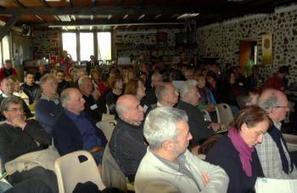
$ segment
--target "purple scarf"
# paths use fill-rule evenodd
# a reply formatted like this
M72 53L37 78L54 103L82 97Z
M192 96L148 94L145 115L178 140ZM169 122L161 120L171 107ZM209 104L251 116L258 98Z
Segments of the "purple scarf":
M240 161L241 159L242 168L248 177L252 176L252 169L251 165L252 157L252 152L254 151L254 147L251 148L247 145L239 134L237 130L233 128L230 128L228 132L228 136L231 140L232 143L235 148L239 153Z

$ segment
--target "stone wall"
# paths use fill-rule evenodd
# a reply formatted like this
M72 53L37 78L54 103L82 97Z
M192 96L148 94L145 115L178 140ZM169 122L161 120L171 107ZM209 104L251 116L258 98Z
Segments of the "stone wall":
M297 9L293 11L278 13L253 15L235 19L221 23L213 24L206 26L197 29L198 54L198 58L209 57L219 58L219 62L224 68L226 64L239 65L239 46L241 40L253 40L257 41L258 49L258 64L262 63L261 36L264 34L272 33L272 50L273 64L262 66L261 70L265 79L277 70L280 65L290 65L290 74L289 78L290 82L297 82Z

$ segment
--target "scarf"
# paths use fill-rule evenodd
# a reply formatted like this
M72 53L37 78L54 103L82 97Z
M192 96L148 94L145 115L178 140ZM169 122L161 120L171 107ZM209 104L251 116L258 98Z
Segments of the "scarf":
M228 136L231 140L232 143L235 148L239 153L240 160L242 165L242 168L247 176L250 177L252 176L252 169L251 165L252 157L252 152L254 151L254 147L252 148L251 148L247 145L239 134L236 129L232 128L230 128L228 132Z

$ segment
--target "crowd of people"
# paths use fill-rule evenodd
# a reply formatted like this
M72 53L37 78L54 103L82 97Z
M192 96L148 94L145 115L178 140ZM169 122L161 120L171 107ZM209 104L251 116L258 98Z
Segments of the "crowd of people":
M285 92L289 70L287 66L281 66L277 72L262 83L256 72L245 78L238 66L232 67L223 72L217 64L203 65L199 68L184 65L160 66L143 64L139 66L112 66L104 73L93 57L87 67L79 67L55 68L48 71L42 67L38 73L27 72L21 84L17 77L9 59L0 71L1 83L0 108L1 112L0 139L0 154L2 163L9 174L7 179L12 186L8 191L37 193L58 192L57 180L51 163L34 165L30 164L33 158L25 155L52 150L52 155L58 157L79 150L84 150L91 153L102 175L108 175L102 170L106 148L128 183L134 183L136 193L163 192L175 192L188 193L199 192L242 193L253 192L257 177L265 177L281 179L297 179L296 152L290 152L282 135L282 121L286 119L290 106ZM219 103L226 103L231 107L234 118L225 134L217 134L225 126L218 122L214 107ZM110 138L98 127L106 115L114 117L116 124ZM206 156L204 161L198 155L203 144L214 137L216 139L207 151L203 152ZM212 120L206 120L203 113L206 110L210 115ZM26 163L21 166L16 164L25 159ZM44 158L48 162L56 157Z

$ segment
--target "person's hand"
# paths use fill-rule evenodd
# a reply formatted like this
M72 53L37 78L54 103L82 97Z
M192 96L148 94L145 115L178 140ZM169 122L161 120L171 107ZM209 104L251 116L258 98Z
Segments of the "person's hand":
M98 89L94 89L92 93L93 98L96 100L98 100L101 95L100 91Z
M206 110L209 112L214 112L215 110L215 105L211 104L208 104Z
M206 173L202 173L202 180L205 186L208 184L209 180L208 174L205 172Z
M209 128L213 129L215 132L216 132L222 128L222 125L218 123L211 122L208 127Z

